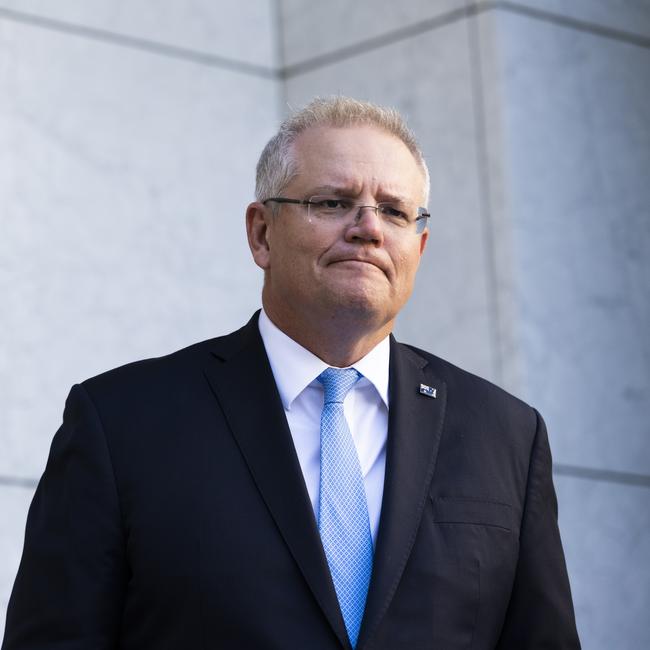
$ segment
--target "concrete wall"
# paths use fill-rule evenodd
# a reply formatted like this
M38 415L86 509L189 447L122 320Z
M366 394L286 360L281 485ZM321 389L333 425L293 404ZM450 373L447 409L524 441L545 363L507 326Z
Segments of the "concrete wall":
M650 194L647 181L650 164L650 49L631 42L511 12L496 12L480 16L481 25L491 27L499 47L503 137L501 161L507 178L508 216L512 242L512 270L508 290L512 297L523 375L504 378L518 384L527 398L542 400L549 419L554 420L566 394L570 394L575 410L570 420L561 421L568 433L555 446L565 462L641 473L648 468L647 420L650 404L650 337L644 335L650 320ZM607 411L595 413L594 404L607 404Z
M58 426L67 392L74 382L130 360L160 354L239 327L259 304L261 276L252 265L245 240L243 208L253 196L255 161L278 124L281 84L277 73L276 6L269 0L250 2L160 2L108 0L52 2L21 0L0 2L0 378L0 629L4 629L4 612L19 559L28 503L36 480L44 468L51 439Z
M259 303L260 275L250 262L243 233L243 208L252 194L254 160L287 106L300 106L316 94L342 93L398 106L419 136L432 169L431 236L414 297L400 319L397 335L501 384L536 405L547 419L555 461L561 525L583 647L596 650L649 647L650 565L650 407L650 192L647 181L650 158L650 5L644 0L413 1L408 3L287 0L248 2L152 2L0 0L0 291L5 305L0 321L0 605L6 602L19 557L26 510L70 383L133 358L155 355L238 326Z
M547 419L555 458L561 525L584 648L650 648L647 612L650 607L650 490L650 226L650 4L646 2L534 2L530 7L568 13L562 15L506 10L489 11L479 17L481 35L491 32L501 95L502 146L501 159L507 204L505 214L512 244L512 268L507 285L519 368L504 377L524 398L536 404Z

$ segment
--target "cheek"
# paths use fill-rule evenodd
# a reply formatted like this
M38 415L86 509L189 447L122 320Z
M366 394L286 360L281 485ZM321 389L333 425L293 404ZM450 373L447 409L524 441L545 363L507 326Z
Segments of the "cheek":
M323 241L322 238L316 238L312 232L308 231L292 239L290 243L283 250L284 258L284 264L295 272L310 273L315 270L318 271L319 262L322 256L328 249L328 243Z
M409 248L406 249L400 249L393 257L397 269L400 275L401 275L405 278L409 278L413 276L417 270L420 254Z
M284 239L280 242L276 241L276 245L271 252L271 274L284 285L288 286L299 287L307 282L313 282L314 265L317 264L317 253L314 249L313 245L306 237L297 237L290 239Z
M404 291L410 293L412 290L420 260L420 255L411 251L403 251L395 261L398 278L398 281Z

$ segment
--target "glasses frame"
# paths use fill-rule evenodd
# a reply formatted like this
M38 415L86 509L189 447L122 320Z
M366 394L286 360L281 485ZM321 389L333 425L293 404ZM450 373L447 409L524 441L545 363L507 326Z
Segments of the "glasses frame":
M272 202L282 204L288 204L303 205L308 207L316 204L312 200L314 197L307 199L295 199L284 197L270 197L261 202L265 207L267 203ZM426 230L427 222L431 215L424 207L418 207L418 216L414 219L415 227L415 234L421 235ZM365 205L361 204L353 206L353 210L357 209L357 217L361 209L366 208L372 208L376 214L380 206L384 202L380 202L376 205ZM387 205L391 202L385 202Z

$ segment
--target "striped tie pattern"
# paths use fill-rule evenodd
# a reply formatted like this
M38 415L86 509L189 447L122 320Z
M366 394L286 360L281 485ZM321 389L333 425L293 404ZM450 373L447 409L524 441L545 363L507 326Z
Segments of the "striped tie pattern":
M372 542L365 490L358 455L344 414L343 401L346 395L361 376L354 368L341 369L327 368L318 378L324 389L324 405L321 418L319 518L319 531L343 617L352 646L356 646L365 606L372 568Z

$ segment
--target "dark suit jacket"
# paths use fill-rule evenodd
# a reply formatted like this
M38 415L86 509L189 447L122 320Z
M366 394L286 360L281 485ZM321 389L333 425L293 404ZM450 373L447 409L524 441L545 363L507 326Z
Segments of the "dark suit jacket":
M143 361L103 374L73 388L28 516L24 554L9 605L3 649L279 649L331 650L350 647L288 426L254 317L244 328L228 336L201 343L164 358ZM433 356L391 340L390 407L385 488L372 577L358 648L381 650L480 650L579 649L564 559L556 522L556 502L551 479L551 459L543 421L534 410L496 387ZM437 388L436 399L419 394L420 383Z

